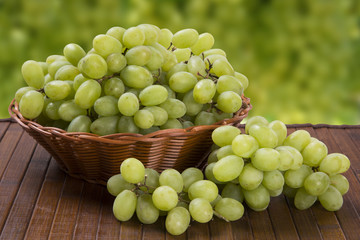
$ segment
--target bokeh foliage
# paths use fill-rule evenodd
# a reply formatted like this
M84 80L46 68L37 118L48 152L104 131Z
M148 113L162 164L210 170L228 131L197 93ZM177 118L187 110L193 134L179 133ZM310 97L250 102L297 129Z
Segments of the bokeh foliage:
M0 0L0 118L8 117L7 108L17 89L25 84L21 76L20 69L23 62L29 59L44 61L49 54L61 54L64 46L71 42L77 43L87 50L91 48L92 37L105 32L112 26L130 27L141 23L149 23L168 28L174 32L184 28L194 28L201 32L210 32L216 39L215 47L224 49L236 70L249 77L250 85L245 94L252 99L253 109L250 115L262 115L269 119L280 119L287 123L297 123L360 124L360 33L359 29L360 13L360 2L356 0L173 0L75 0Z

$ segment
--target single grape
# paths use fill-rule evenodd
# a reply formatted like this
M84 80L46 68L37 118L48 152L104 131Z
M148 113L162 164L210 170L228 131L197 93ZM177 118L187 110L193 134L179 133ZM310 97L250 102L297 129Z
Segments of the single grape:
M218 149L212 151L211 152L208 157L207 162L208 164L218 161L217 154Z
M216 155L218 160L219 160L225 157L230 155L234 155L234 153L232 149L232 145L226 145L228 146L224 146L218 149Z
M261 125L268 126L269 123L264 117L260 116L255 116L250 118L249 118L246 123L245 128L245 133L248 134L249 134L249 132L250 128L254 125Z
M42 94L41 93L34 90L28 90L22 97L19 104L19 109L21 113L25 118L30 119L34 119L38 117L42 112L44 104L44 98Z
M190 57L187 62L187 70L188 72L193 74L197 79L203 79L207 74L206 69L206 65L204 61L201 57L194 55Z
M294 162L294 158L292 153L287 149L282 146L280 146L274 149L279 152L280 156L280 166L279 164L278 170L282 171L286 171L290 169L293 166Z
M102 77L106 74L108 70L106 60L105 62L104 58L97 54L91 53L92 54L88 54L80 60L78 64L78 68L82 74L86 77L93 79L98 79Z
M225 197L221 199L220 199L218 203L216 203L215 207L215 211L227 220L230 221L234 221L238 220L243 216L244 212L244 206L238 201L234 199L230 198L225 198Z
M211 55L221 55L225 57L226 57L226 54L224 50L216 48L212 48L214 49L205 50L207 51L202 52L202 54L205 58Z
M157 106L149 106L151 107L146 107L142 109L145 110L149 111L153 114L154 118L154 126L161 126L165 124L168 120L168 115L166 111L162 108Z
M107 189L110 194L114 196L115 196L119 195L122 191L127 190L131 190L135 188L135 185L127 182L124 180L121 174L117 174L110 177L107 182Z
M303 164L303 158L301 154L296 148L289 146L281 146L275 149L279 150L279 148L287 150L292 154L293 160L292 164L290 168L290 169L295 170L300 168Z
M123 34L122 39L122 43L123 43L125 47L130 48L141 45L144 43L145 39L145 34L141 28L137 27L129 27Z
M303 188L299 188L296 193L294 199L294 204L296 208L300 210L304 210L309 208L316 202L317 198L318 197L308 194L304 188L302 187Z
M156 188L160 186L159 181L159 174L156 170L149 168L145 168L145 176L144 181L143 181L140 183L147 185L139 188L141 189L145 192L147 192L152 193Z
M217 108L226 113L234 113L240 109L242 105L242 100L240 96L236 93L232 91L225 91L220 94L217 99L217 105L216 103Z
M233 140L231 146L232 144L232 151L237 155L244 158L249 158L259 149L259 145L255 138L249 135L243 134L238 134Z
M263 125L258 125L254 124L249 130L249 135L253 136L258 142L260 148L275 148L278 144L278 138L276 132L271 129L270 127Z
M22 87L17 90L15 94L15 99L17 103L20 103L20 101L23 95L27 92L31 90L37 90L33 87L25 86L27 87Z
M189 187L195 182L199 181L204 179L204 176L201 170L197 168L193 167L191 167L186 169L181 173L181 174L183 181L183 186L184 184L183 190L184 192L188 192Z
M119 220L120 221L127 221L132 217L135 212L136 207L137 203L137 198L135 193L129 190L125 189L119 194L117 196L114 201L113 206L113 211L115 218Z
M193 219L198 222L202 223L206 223L208 222L212 219L213 215L213 209L209 201L205 199L201 198L196 198L192 200L191 201L189 205L189 211Z
M248 78L244 75L240 73L235 71L234 76L240 81L242 85L244 90L246 90L248 88L249 82Z
M178 62L181 62L188 61L191 55L191 49L189 48L178 48L173 51L173 52L175 55Z
M257 188L261 183L263 179L263 171L261 171L254 167L251 163L247 163L243 168L243 169L240 175L239 176L239 182L241 187L245 190L252 190Z
M185 48L193 46L197 41L199 37L199 36L198 32L194 29L184 29L175 33L172 38L172 43L175 47L180 48Z
M66 59L62 60L57 60L52 63L48 66L48 74L53 78L55 78L55 75L58 70L62 67L66 65L71 65L70 61L69 63Z
M197 82L197 81L196 77L192 74L188 72L176 72L170 77L169 81L169 85L172 90L179 93L185 93L189 91L194 88L194 87Z
M136 213L137 217L141 223L146 224L151 224L156 222L159 216L159 211L153 204L151 195L147 194L143 194L138 197L137 202L136 209Z
M285 180L284 181L284 177L282 174L279 170L276 170L272 171L265 171L264 174L263 178L262 185L268 189L268 190L273 191L283 188Z
M106 59L110 54L115 53L121 53L123 47L120 41L117 39L109 35L101 34L99 35L97 35L93 40L93 47L96 52L104 58Z
M186 208L182 207L176 207L170 211L167 215L165 222L165 226L167 231L172 235L180 235L184 233L187 229L190 223L190 214L188 210Z
M244 94L243 93L243 87L240 81L237 80L234 76L228 75L224 75L220 76L217 82L216 87L217 92L220 93L228 91L232 91L240 95Z
M141 24L137 26L139 28L143 31L145 36L144 45L150 45L158 41L159 36L160 34L160 30L157 26L150 24Z
M32 60L27 60L29 61L24 62L21 69L22 75L27 84L31 87L38 89L42 88L44 84L44 73L40 64L40 63L37 62Z
M94 109L95 111L98 115L106 117L107 116L113 116L118 114L119 112L118 105L117 107L118 99L112 96L104 96L97 99L94 104Z
M281 121L277 120L273 120L275 121L270 122L268 126L271 129L275 132L277 136L278 142L277 146L281 146L286 138L287 134L287 128L285 124Z
M177 99L170 99L168 98L167 100L159 105L159 107L163 108L168 114L168 117L173 119L178 118L180 118L185 115L186 111L186 107L184 103L181 101Z
M170 47L171 42L173 35L173 34L169 29L165 28L164 28L160 30L160 34L158 39L158 43L160 44L166 48Z
M121 163L120 168L120 172L122 175L125 181L129 182L130 183L138 183L144 180L145 174L145 168L142 162L135 158L127 158Z
M162 66L164 62L164 58L160 51L155 48L151 46L148 46L148 47L151 51L151 55L150 59L145 66L151 71L160 69Z
M86 115L87 113L86 109L84 109L80 107L72 100L68 100L61 104L61 105L59 108L58 113L61 119L65 121L70 122L75 118L78 116L82 115Z
M350 165L350 161L349 160L345 155L338 153L334 153L327 155L320 163L319 170L326 173L330 175L333 174L341 173L345 172L349 169Z
M122 38L125 31L127 30L122 27L117 26L110 28L106 33L106 34L111 36L115 38L121 42L122 42Z
M166 121L166 123L160 126L160 129L182 129L183 127L180 121L176 119L170 118Z
M280 156L279 152L271 148L259 148L254 154L251 158L251 162L253 166L263 171L272 171L277 169L280 165Z
M221 147L232 144L234 138L238 136L241 132L239 128L232 126L223 126L216 128L212 133L212 139L215 144Z
M305 180L304 181L304 187L307 193L314 196L318 196L322 194L326 191L330 184L330 180L329 176L325 173L321 172L314 172L307 176Z
M64 99L69 95L71 91L71 87L70 86L67 82L59 80L55 80L46 84L44 88L44 93L45 91L46 96L55 101Z
M80 72L78 68L74 66L70 65L64 65L56 71L54 78L56 80L74 80L74 79Z
M343 203L343 199L341 194L335 187L330 185L326 191L326 192L319 196L318 197L319 200L321 204L326 210L331 211L336 211L340 209L342 207Z
M230 63L227 60L223 59L217 59L212 63L212 67L210 70L210 72L215 74L215 75L219 77L225 75L229 75L233 76L235 71L234 70Z
M300 152L309 144L311 140L311 136L310 135L307 131L303 130L296 130L296 131L290 134L285 140L283 144L287 146L291 146L295 148Z
M180 63L178 63L171 68L166 74L166 78L168 81L171 77L173 75L178 72L186 72L187 70L187 64L186 64L182 62Z
M152 52L151 51L147 46L135 46L127 51L125 55L127 61L127 65L134 65L143 66L147 64L150 61Z
M169 186L173 188L178 193L182 191L184 186L182 175L176 170L174 169L165 169L160 175L159 180L160 186Z
M118 78L114 77L107 80L103 84L103 89L105 94L109 96L114 96L112 97L118 98L124 93L125 89L125 88L124 84L120 78Z
M158 186L154 191L152 195L152 199L154 204L157 209L164 211L169 211L174 208L175 208L178 202L178 195L176 191L172 188L168 186Z
M270 196L268 191L263 185L259 185L256 189L250 190L244 190L243 192L245 201L248 206L255 211L261 211L265 210L268 206L270 201Z
M84 77L81 73L79 74L74 78L73 83L73 87L76 92L77 90L81 85L83 83L88 80L89 80L91 79Z
M137 126L142 129L147 129L153 126L154 124L154 119L155 121L153 114L149 111L144 109L140 109L142 110L137 111L134 116L134 122L136 125Z
M92 122L90 118L89 117L84 115L80 115L80 116L75 117L70 123L67 130L69 132L90 132L90 127Z
M200 111L202 112L198 113L195 119L194 123L196 126L203 125L211 125L217 122L216 121L214 114L210 112L204 111Z
M330 184L336 188L341 194L342 195L346 194L348 192L349 188L349 182L346 177L340 174L330 175Z
M216 86L214 82L212 80L208 79L204 79L199 81L195 84L193 91L193 98L197 103L204 104L211 102L211 101L214 96L216 92Z
M214 201L218 194L218 189L216 185L216 184L211 181L207 180L201 180L194 183L190 186L188 190L189 198L192 200L196 198L203 198L209 201L209 202Z
M62 55L51 55L47 57L45 62L49 65L54 62L57 61L67 61L66 57Z
M44 105L43 109L45 109L45 112L46 116L52 120L57 120L61 119L61 118L58 111L59 109L59 108L64 101L52 101L47 103L46 104L44 100Z
M166 101L168 97L168 92L165 87L164 87L160 85L152 85L145 88L140 92L139 97L141 104L145 106L153 106L158 105Z
M94 121L93 122L90 127L90 131L95 134L102 136L104 135L108 135L112 134L117 133L117 127L119 119L119 117L117 116L109 116L107 117L100 117L98 118Z
M81 84L77 91L76 92L74 99L75 103L79 106L84 109L88 109L93 106L96 100L100 97L101 93L101 87L99 83L97 81L93 80L88 80Z
M106 59L106 61L108 68L109 71L115 73L119 72L126 67L127 63L127 59L126 58L122 53L118 52L117 52L109 55Z
M291 169L285 172L284 177L286 185L292 188L299 188L303 186L304 184L305 179L313 172L311 168L312 167L310 167L306 165L302 165L299 169L295 170L291 170Z
M242 158L238 156L234 155L230 155L223 158L222 158L215 163L213 170L214 177L219 181L224 182L231 181L237 178L240 174L243 168L244 164L244 162Z
M222 182L216 179L213 172L213 169L216 163L214 162L215 163L211 163L206 166L205 171L205 176L207 180L209 180L214 183L218 185L221 185L225 183L223 182Z
M125 85L131 88L136 88L140 89L144 88L153 84L153 78L150 72L145 68L140 66L134 65L127 65L121 72L120 77L123 81Z
M228 182L224 187L221 193L222 198L231 198L236 200L240 202L243 202L244 198L243 193L240 186L237 184L230 182Z
M203 33L199 35L198 39L195 43L191 48L192 52L196 55L200 55L203 52L212 48L214 44L215 41L213 36L209 33Z

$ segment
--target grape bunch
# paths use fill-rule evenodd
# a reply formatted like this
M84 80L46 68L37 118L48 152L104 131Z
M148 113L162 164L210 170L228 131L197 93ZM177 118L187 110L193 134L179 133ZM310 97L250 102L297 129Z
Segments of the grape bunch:
M142 24L126 29L119 27L112 27L104 34L97 35L92 42L93 48L87 52L79 45L72 43L65 46L62 55L51 55L43 62L28 60L22 65L21 72L28 86L19 89L15 95L21 113L25 118L37 120L41 124L59 127L70 132L90 132L100 135L106 135L120 132L139 133L144 134L162 129L175 128L185 128L196 125L208 125L233 116L242 106L242 94L248 86L248 79L243 74L236 72L227 59L224 51L213 47L215 38L209 33L200 34L194 29L183 29L174 34L168 29L161 29L151 24Z

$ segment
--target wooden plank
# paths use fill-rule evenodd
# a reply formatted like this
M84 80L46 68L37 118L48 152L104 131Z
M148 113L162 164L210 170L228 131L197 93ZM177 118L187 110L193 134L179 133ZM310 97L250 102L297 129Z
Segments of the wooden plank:
M191 221L189 228L188 228L186 233L187 237L187 239L208 239L210 238L209 225L211 226L211 222L212 222L216 220L211 220L210 223L201 223L197 222L193 220L194 221Z
M42 185L40 193L33 211L25 237L27 239L48 239L56 209L61 195L66 175L65 173L58 168L56 161L52 158L49 165L44 181Z
M211 237L211 239L225 239L229 240L234 239L233 236L232 231L232 227L231 223L229 223L223 220L218 218L219 217L214 217L214 220L210 221L209 224L210 231ZM196 239L209 239L210 237L207 236L207 234L202 235L201 236L199 232L199 238Z
M244 211L248 211L249 216L253 232L254 238L255 239L263 240L266 239L276 239L272 226L268 211L266 210L258 212L252 210L247 207Z
M236 239L245 239L249 240L253 239L252 229L248 215L248 212L245 208L245 211L243 217L239 220L231 222L232 228L233 238Z
M24 237L36 200L42 185L50 157L46 150L39 145L37 147L28 168L22 181L16 197L12 204L11 209L2 232L1 237L5 239L21 239Z
M143 227L143 232L142 239L145 240L149 240L153 239L162 240L166 238L166 234L165 233L166 231L164 221L164 217L160 217L154 224L144 224Z
M142 226L136 218L136 216L133 216L130 220L125 222L121 222L120 228L121 226L120 233L120 239L141 239L142 237Z
M10 125L10 122L0 122L0 142L2 138L5 133Z

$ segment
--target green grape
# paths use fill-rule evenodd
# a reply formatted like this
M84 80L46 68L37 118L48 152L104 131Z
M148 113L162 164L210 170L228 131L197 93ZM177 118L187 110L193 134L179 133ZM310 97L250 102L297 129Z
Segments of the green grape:
M242 100L240 96L236 93L232 91L228 91L220 93L217 99L217 108L226 113L234 113L238 111L241 108L242 104Z
M226 57L226 54L224 50L215 48L214 49L210 49L203 52L202 53L202 54L204 57L205 58L211 55L221 55L225 57Z
M283 192L286 197L290 198L294 198L297 192L298 188L293 188L289 187L285 182L283 189Z
M51 55L47 57L45 62L49 65L54 62L57 61L67 61L66 57L62 55Z
M257 211L261 211L265 210L268 206L270 201L270 196L268 191L263 185L259 185L256 189L250 190L245 190L243 191L244 195L244 198L246 203L252 210Z
M217 150L217 159L219 160L225 157L230 155L234 155L234 153L232 149L232 145L227 145L222 147Z
M201 198L196 198L192 200L191 201L189 205L189 210L190 214L195 221L202 223L206 223L208 222L212 219L213 215L213 209L209 201L205 199Z
M80 72L77 67L70 65L65 65L61 67L56 71L54 78L56 80L74 80L74 79Z
M22 97L19 104L19 109L21 113L25 118L29 119L33 119L38 117L42 112L44 104L44 98L42 94L41 93L34 90L28 90Z
M120 168L120 172L122 175L125 181L129 182L130 183L139 183L143 181L145 176L145 168L142 162L135 158L127 158L121 163Z
M174 53L169 51L161 45L157 43L156 43L151 46L155 47L158 51L160 51L163 56L164 62L162 66L162 70L165 72L168 72L172 67L178 63L177 59Z
M66 80L63 82L66 82L70 87L70 91L69 95L63 100L70 100L74 99L76 91L74 89L74 82L70 80Z
M216 128L212 133L212 139L215 144L221 147L232 144L234 138L236 138L241 132L239 128L232 126L223 126Z
M119 117L117 116L110 116L106 117L100 117L93 121L90 127L91 132L95 134L103 136L104 135L108 135L117 133L117 127L119 119Z
M158 39L158 43L162 45L162 46L166 48L170 47L171 41L173 36L172 32L168 29L166 28L164 28L160 30L160 34Z
M181 62L188 61L191 55L191 49L189 48L178 48L173 51L173 52L175 55L178 62Z
M299 169L295 170L293 170L291 169L285 172L284 177L286 185L292 188L299 188L303 186L304 184L305 179L313 172L311 168L312 167L310 167L306 165L302 165Z
M260 170L265 171L272 171L278 169L278 168L280 164L280 156L279 152L271 148L259 148L254 154L251 158L251 162L253 166Z
M318 198L321 204L326 210L331 211L336 211L340 209L342 207L343 203L343 199L341 194L335 187L331 186L329 186L325 193L321 194L323 195L318 196Z
M207 74L206 69L206 65L202 58L198 56L194 55L195 56L191 56L187 63L187 68L189 73L191 73L198 79L203 79L206 74Z
M278 142L277 146L278 146L282 145L287 135L287 128L285 124L281 121L277 120L270 122L268 126L271 129L275 132L277 136Z
M210 203L212 207L216 207L215 206L222 198L222 196L220 195L218 195L215 200L214 200L211 202Z
M307 176L305 180L304 181L304 187L307 193L314 196L318 196L322 194L326 191L330 184L330 180L329 176L325 173L321 172L314 172Z
M163 108L168 114L168 117L171 118L180 118L185 115L186 111L186 107L184 103L177 99L170 99L168 98L167 100L159 105L159 107Z
M153 126L154 124L154 120L155 120L153 115L150 111L142 109L138 111L137 111L134 116L134 122L136 125L137 126L142 129L147 129Z
M226 75L221 75L217 81L216 88L217 92L220 93L228 91L232 91L240 95L244 94L243 93L243 87L240 81L237 80L234 76Z
M93 53L89 54L88 54L80 60L78 64L78 68L82 74L86 77L93 79L98 79L102 77L106 74L108 70L106 60L105 62L104 58L97 54Z
M135 94L128 92L121 95L118 101L118 108L121 114L122 114L126 116L133 116L139 109L139 101Z
M216 199L217 195L218 197L218 192L219 192L217 187L216 184L211 181L207 180L201 180L194 183L189 187L188 192L188 193L190 200L192 200L196 198L203 198L211 202Z
M294 204L296 208L300 210L304 210L309 208L316 202L317 198L316 196L311 195L307 193L303 187L301 188L299 188L296 193L294 199Z
M131 190L135 188L135 185L127 182L124 179L121 174L117 174L112 176L107 180L107 189L110 194L114 196L115 196L119 195L122 191L127 190Z
M276 170L272 171L265 171L264 174L262 184L265 187L270 191L274 191L280 189L282 189L285 181L284 182L284 177L280 171Z
M303 158L301 154L296 148L289 146L281 146L276 149L278 149L279 148L288 150L292 155L293 157L293 162L291 167L290 168L290 169L295 170L300 168L303 164Z
M239 182L241 187L245 190L252 190L257 188L261 183L263 179L263 172L254 167L251 163L247 163L243 168L243 170L239 176Z
M80 115L86 115L87 113L86 109L84 109L80 107L72 100L68 100L61 104L61 105L59 108L58 113L61 119L65 121L70 122L76 117Z
M195 101L193 95L193 90L187 92L184 96L182 100L186 107L186 114L190 116L194 116L198 114L202 109L203 108L203 104L201 104ZM195 86L196 88L196 85Z
M208 164L218 161L217 154L218 149L212 151L211 152L208 157L207 162Z
M197 41L199 37L199 36L198 32L194 29L184 29L175 33L172 38L172 43L175 47L180 48L185 48L193 46Z
M187 229L190 223L190 214L188 210L186 208L182 207L176 207L170 211L167 215L165 222L165 226L167 231L168 232L172 235L180 235L184 233Z
M88 109L93 106L96 100L100 97L101 93L101 87L99 83L97 81L93 80L88 80L81 84L79 88L77 90L75 94L74 100L77 105L84 109Z
M67 65L71 65L71 63L67 61L66 62L66 58L65 60L57 60L52 63L48 66L48 74L53 78L55 78L55 75L58 70L62 67Z
M149 106L151 107L146 107L142 109L150 111L153 114L154 118L154 126L160 126L165 124L168 120L168 115L166 111L160 107L156 106Z
M327 155L320 163L319 170L326 173L330 175L333 174L341 173L345 172L349 169L350 165L350 161L349 160L345 155L338 153L334 153Z
M184 188L183 189L184 192L188 192L189 187L195 182L199 181L204 179L204 176L201 170L197 168L193 167L192 167L185 169L181 174L183 181Z
M127 30L122 27L117 26L110 28L106 33L106 34L115 38L121 42L122 42L122 38L125 31Z
M240 73L235 71L234 75L241 83L243 87L243 90L246 90L249 84L248 78L244 75Z
M15 94L15 99L17 103L20 103L20 101L23 95L29 91L32 90L37 90L33 87L32 87L26 86L28 87L22 87L17 90Z
M225 75L229 75L233 76L235 71L234 70L230 63L227 60L223 59L217 59L212 63L212 67L210 70L210 72L215 74L215 75L219 77Z
M186 121L182 122L182 124L184 129L195 126L193 122L189 121Z
M121 71L121 75L120 76L123 81L125 85L131 88L140 88L138 89L144 88L153 84L153 78L151 74L147 69L140 66L134 65L128 65Z
M154 191L152 195L152 199L154 204L157 209L164 211L169 211L174 208L175 208L178 202L178 195L176 191L172 188L168 186L158 186Z
M112 97L118 98L124 93L125 89L125 88L124 84L120 78L114 77L109 79L103 84L103 89L105 94L109 96L114 96Z
M150 59L146 65L145 66L151 71L157 70L161 68L164 62L164 58L160 51L155 48L151 46L148 46L148 47L151 51L151 55Z
M214 114L210 112L202 111L196 116L194 123L196 126L203 125L211 125L217 122L216 121Z
M193 98L197 103L204 104L211 102L212 98L215 96L216 90L216 86L214 82L212 80L208 79L204 79L199 81L195 84L193 91Z
M107 66L109 71L115 73L119 72L126 67L127 63L127 59L126 58L122 53L118 52L117 52L109 55L106 59Z
M137 27L143 30L145 36L144 45L149 45L153 44L158 41L158 39L160 34L160 30L157 26L150 24L141 24L137 26Z
M206 166L205 171L205 175L206 179L207 179L214 183L218 185L224 184L224 182L222 182L216 179L213 172L213 169L216 163L216 162L212 163L211 163Z
M159 174L156 170L149 168L145 168L145 177L143 181L140 183L147 185L141 187L139 188L145 192L147 192L152 193L156 188L160 186L159 183Z
M346 194L348 192L349 188L349 182L346 177L340 174L330 175L330 184L336 188L341 194L342 195Z
M243 216L244 212L244 207L241 202L231 198L221 198L218 203L216 203L215 207L215 211L227 220L230 221L234 221L238 220Z
M171 119L169 118L166 122L166 123L160 126L160 129L182 129L183 127L180 121L176 119Z
M160 175L159 180L160 186L169 186L173 188L178 193L182 191L184 186L182 175L176 170L174 169L165 169Z
M280 156L280 164L278 168L278 170L282 171L286 171L290 169L293 165L294 163L294 159L293 154L287 149L283 147L285 146L280 146L274 149L279 152Z
M270 190L266 189L269 191L269 195L272 197L276 197L282 194L283 191L283 187L280 188L275 190Z
M123 133L139 133L139 129L135 124L133 118L134 117L126 116L121 116L119 120L117 128L118 132Z
M240 202L243 202L244 198L243 193L240 186L237 184L231 183L233 182L228 182L224 187L221 193L222 198L231 198Z
M91 79L84 77L81 73L79 74L74 78L73 83L73 87L76 92L77 90L81 85L83 83L88 80L89 80Z
M140 92L139 97L141 104L145 106L153 106L158 105L166 101L168 97L168 92L165 87L164 87L160 85L152 85L145 88Z
M180 63L178 63L171 68L166 74L166 78L168 81L171 77L173 75L178 72L186 72L187 70L187 64L186 64L182 62Z
M44 93L45 91L46 96L55 101L64 99L69 95L71 91L71 87L70 86L67 82L59 80L55 80L46 84L44 88Z
M276 132L269 127L268 126L260 125L253 125L249 130L249 135L253 136L258 142L260 148L275 148L278 144L278 138Z
M250 134L249 133L250 128L254 125L262 125L267 126L269 123L264 117L260 116L254 116L247 120L245 127L245 130L246 134Z
M75 117L70 123L67 130L69 132L90 132L90 127L92 122L90 118L89 117L84 115L80 115L80 116Z
M199 55L203 52L212 48L214 44L215 41L213 36L209 33L203 33L199 35L198 39L192 47L191 45L191 49L192 51L195 55Z
M141 28L137 27L130 27L123 33L122 42L123 43L125 47L130 48L141 45L143 45L143 44L145 40L145 34Z
M311 140L311 136L310 135L307 131L303 130L296 130L296 131L290 134L285 140L283 144L287 146L291 146L295 148L300 152L309 144Z
M328 152L327 146L322 142L316 139L314 140L313 140L301 151L303 158L303 163L313 167L318 167L320 164L321 160L322 160L327 156Z
M84 57L86 54L82 47L77 44L73 43L70 43L65 46L63 50L63 53L66 58L72 65L77 66L78 63L80 59Z
M197 82L197 78L192 74L188 72L176 72L170 77L169 81L169 85L172 90L179 93L185 93L189 91L194 88L194 87Z
M117 115L119 112L118 106L117 105L118 99L112 96L104 96L97 99L94 104L94 109L97 114L104 117Z
M32 60L27 60L29 61L24 62L22 66L21 71L23 77L26 83L31 87L38 89L42 88L44 84L44 73L40 64L40 63L37 62Z
M127 221L132 217L135 212L137 203L137 198L135 193L129 190L125 189L119 194L117 196L114 201L113 206L113 211L115 218L119 220L120 221Z
M61 119L59 114L58 112L59 108L64 101L52 101L44 105L44 109L45 109L46 116L52 120L57 120Z
M134 65L143 66L147 64L150 61L152 52L151 51L147 46L135 46L127 51L125 55L127 62L128 65Z
M212 108L211 111L215 117L215 118L217 122L220 121L227 119L229 119L233 117L233 113L225 113L220 111L215 108Z
M146 224L151 224L156 222L159 216L159 211L153 204L151 195L147 194L143 194L138 197L137 202L136 209L136 213L137 217L141 223Z
M115 53L121 53L123 47L120 41L110 35L100 34L101 35L97 35L93 40L93 47L96 52L104 58L106 59L110 54Z
M215 163L213 170L214 177L219 181L224 182L231 181L237 178L240 174L243 168L244 164L244 162L242 158L238 156L234 155L230 155L223 158L222 158Z
M254 153L259 149L259 145L255 138L249 135L243 134L239 134L233 139L232 144L232 151L237 155L244 158L251 158Z

